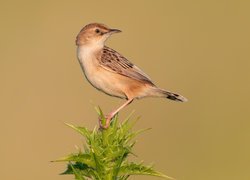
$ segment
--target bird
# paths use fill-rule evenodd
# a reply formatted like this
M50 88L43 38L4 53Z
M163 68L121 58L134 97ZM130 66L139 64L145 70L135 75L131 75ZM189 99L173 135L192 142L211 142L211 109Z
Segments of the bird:
M122 32L118 29L113 29L101 23L91 23L84 26L80 31L77 36L75 41L77 48L77 57L84 74L89 83L98 90L99 90L110 96L121 98L127 100L122 105L105 116L106 120L105 124L100 123L100 127L104 129L108 128L113 117L121 110L129 104L135 99L140 99L146 97L160 97L169 99L174 101L181 102L186 102L187 100L184 96L160 88L156 86L148 75L122 55L113 49L105 45L106 41L114 34Z

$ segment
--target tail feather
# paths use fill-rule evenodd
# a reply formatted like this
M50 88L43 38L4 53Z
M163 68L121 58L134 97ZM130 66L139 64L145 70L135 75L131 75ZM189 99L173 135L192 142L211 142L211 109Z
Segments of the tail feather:
M183 102L187 102L187 99L181 95L169 92L167 93L167 97L165 97L171 100Z
M164 97L174 101L182 102L186 102L188 101L184 96L171 92L158 88L156 89L155 90L154 96L155 95L159 97Z

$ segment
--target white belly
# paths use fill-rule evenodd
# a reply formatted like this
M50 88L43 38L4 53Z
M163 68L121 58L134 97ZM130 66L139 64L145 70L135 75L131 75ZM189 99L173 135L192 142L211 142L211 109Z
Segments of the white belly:
M122 91L123 88L118 84L117 83L117 79L116 77L117 75L113 73L102 68L98 63L98 62L93 55L94 54L92 50L82 47L78 47L78 50L77 55L85 76L90 83L91 85L109 95L118 97L122 98L126 98L125 94Z

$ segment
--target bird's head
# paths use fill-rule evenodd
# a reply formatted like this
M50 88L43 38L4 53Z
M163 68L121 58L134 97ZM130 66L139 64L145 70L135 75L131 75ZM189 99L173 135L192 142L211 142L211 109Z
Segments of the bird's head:
M76 44L77 46L86 45L98 45L103 46L105 42L112 34L121 32L120 30L116 29L111 29L106 26L106 25L98 23L93 23L86 25L79 33L76 38Z

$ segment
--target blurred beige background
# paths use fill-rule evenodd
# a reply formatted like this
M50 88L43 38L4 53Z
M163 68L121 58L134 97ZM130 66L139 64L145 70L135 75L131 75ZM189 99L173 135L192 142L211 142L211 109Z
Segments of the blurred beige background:
M134 117L142 116L135 129L152 127L153 129L140 137L134 151L138 156L138 161L143 160L147 163L153 162L157 169L179 180L250 180L250 93L250 1L183 1L162 0L154 1L86 1L82 0L68 1L9 1L1 2L0 11L1 24L0 33L0 81L1 85L0 92L1 123L0 130L1 147L0 152L1 163L0 168L0 179L13 180L25 179L30 180L36 179L71 180L73 176L58 176L66 167L64 163L50 163L50 161L75 151L75 145L81 146L84 142L77 133L65 126L64 122L82 125L92 128L97 124L97 116L93 107L99 104L106 113L121 104L122 100L110 97L93 89L84 78L76 57L74 40L77 34L84 25L91 22L102 22L114 28L122 29L123 33L115 35L108 41L108 45L120 52L146 72L159 86L185 95L190 101L184 104L171 102L164 99L154 99L150 98L134 102L119 114L124 119L131 111L135 110ZM150 177L133 177L133 179L158 179Z

